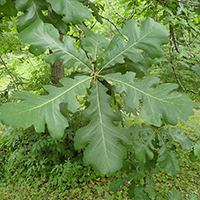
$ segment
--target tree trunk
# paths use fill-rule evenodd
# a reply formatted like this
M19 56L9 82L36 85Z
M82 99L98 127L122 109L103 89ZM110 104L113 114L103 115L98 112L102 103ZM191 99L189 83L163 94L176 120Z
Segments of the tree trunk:
M51 65L51 82L54 84L58 84L60 79L64 78L64 73L65 75L63 64L62 66L63 62L59 60L57 60L52 64ZM58 30L60 34L60 37L59 38L62 43L63 39L63 34ZM48 15L51 16L51 12L49 11L48 10ZM50 49L50 54L53 53Z
M58 84L60 79L64 78L64 68L62 64L62 61L58 60L57 60L52 64L51 65L51 82L54 84Z

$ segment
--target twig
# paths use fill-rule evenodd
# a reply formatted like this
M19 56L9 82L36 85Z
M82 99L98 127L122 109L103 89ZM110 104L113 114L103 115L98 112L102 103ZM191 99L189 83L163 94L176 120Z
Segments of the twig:
M12 74L4 61L1 55L0 57L2 62L5 67L7 72L13 81L18 91L19 91L18 85L17 84Z
M176 79L179 84L187 96L187 93L184 87L178 77L175 69L173 65L172 68Z
M82 40L82 31L76 24L75 26L79 33L79 39Z
M176 51L179 53L180 53L177 43L177 41L174 31L171 21L169 26L170 28L170 34L172 38L172 40L175 46Z
M192 1L180 0L176 0L177 2L188 5L196 7L200 7L200 3Z
M193 52L191 47L188 43L186 38L184 34L182 34L183 37L186 44L186 45L190 51L193 56L195 57L195 56L194 52ZM195 60L199 63L200 63L200 59L199 61L196 57Z
M114 26L117 31L121 34L126 41L128 41L117 27L114 23L107 18L102 16L101 17L106 20Z
M112 4L110 0L108 0L109 3L113 9L116 14L125 20L127 20L129 19L123 16L119 13L117 11Z

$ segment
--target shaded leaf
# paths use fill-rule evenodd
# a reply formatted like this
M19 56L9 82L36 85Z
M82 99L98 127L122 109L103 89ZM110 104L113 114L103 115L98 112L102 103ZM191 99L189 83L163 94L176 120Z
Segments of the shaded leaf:
M58 59L63 61L63 66L66 68L71 68L75 66L77 66L80 68L87 68L87 70L91 70L92 68L90 63L83 50L77 51L76 47L74 45L74 41L68 36L65 37L64 42L59 41L59 34L56 28L50 24L45 24L40 20L39 20L27 28L19 34L19 38L25 43L27 43L33 45L37 52L37 49L41 51L42 52L46 51L46 49L50 48L53 52L53 53L45 57L45 61L53 63Z
M38 20L43 20L45 23L47 20L47 16L45 16L42 12L42 10L47 10L48 6L48 3L44 0L43 1L39 0L26 0L20 1L22 0L16 0L16 7L18 11L26 11L25 13L18 17L18 27L17 27L19 32L20 32L25 29L32 24Z
M60 81L63 86L58 88L54 86L45 86L45 88L50 94L41 96L28 92L17 92L13 94L13 97L23 101L19 103L7 103L0 107L1 114L0 115L1 120L6 124L9 124L13 126L20 126L24 128L28 128L29 126L34 125L37 132L43 132L45 129L45 122L47 126L50 133L53 138L58 139L62 137L64 133L65 128L68 127L68 122L66 118L65 118L60 111L60 103L67 103L70 111L74 112L78 109L79 105L78 101L76 99L76 94L82 94L82 95L86 93L86 87L88 87L90 82L91 77L76 77L75 79L65 78Z
M0 9L0 14L1 12L9 16L15 16L17 15L17 11L15 5L12 0L8 0L6 1L2 0L1 2L0 0L0 6L1 4Z
M79 24L83 22L82 21L86 19L90 20L91 18L91 12L81 3L75 0L61 0L57 1L53 0L47 0L51 5L53 9L56 13L60 15L64 15L63 21L64 21L67 23L71 22L75 24Z
M180 171L179 166L179 162L175 154L171 152L170 145L169 147L165 140L161 134L158 134L159 145L162 147L159 149L159 153L160 157L158 159L159 166L163 168L166 173L171 176L176 176Z
M100 73L103 74L115 73L119 72L123 74L124 74L129 71L135 72L137 77L141 78L142 77L146 74L148 68L152 66L153 62L153 61L150 57L146 57L146 55L143 60L139 62L135 63L130 60L125 58L125 63L117 64L111 67L105 69Z
M133 136L139 134L139 138L137 138L137 140L134 141L134 146L135 144L134 150L137 160L144 163L148 160L152 160L154 156L154 154L153 152L155 147L154 146L152 143L153 140L155 140L155 135L154 131L151 127L144 124L141 126L137 125L134 127L133 127L130 129L129 130ZM140 141L139 139L140 137L141 139Z
M124 128L113 126L113 121L119 120L117 115L110 106L111 102L111 97L106 94L107 90L102 84L97 81L91 90L91 94L89 98L90 106L86 110L88 116L90 116L91 122L87 126L80 129L76 132L75 139L75 149L84 149L84 161L86 165L91 164L97 168L100 172L104 174L108 174L113 173L121 168L123 164L123 159L125 159L127 153L126 149L126 145L130 143L131 139L129 135Z
M189 149L193 146L193 144L192 140L184 133L185 132L178 129L177 128L173 130L170 128L167 129L163 128L159 130L159 132L166 135L170 141L175 141L179 142L182 149L184 150Z
M91 30L83 26L82 25L82 29L83 29L86 36L86 38L83 38L81 42L83 49L87 52L88 52L91 57L95 60L97 59L97 55L101 54L105 49L108 45L108 44L107 40L104 35L98 34L93 33Z

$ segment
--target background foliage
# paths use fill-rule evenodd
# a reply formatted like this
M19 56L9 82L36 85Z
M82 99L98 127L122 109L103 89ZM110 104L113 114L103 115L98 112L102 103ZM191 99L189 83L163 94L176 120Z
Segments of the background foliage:
M181 161L179 165L179 156L194 171L193 178L195 184L198 179L198 163L195 168L189 161L199 163L199 131L197 126L186 120L193 112L192 108L197 108L197 104L193 102L185 95L173 91L178 88L179 92L184 92L198 103L199 66L199 1L158 0L150 1L137 0L133 1L78 1L74 0L66 1L9 1L0 1L1 21L1 36L3 44L1 48L1 78L11 82L1 90L1 119L4 123L22 127L26 130L20 128L2 127L1 146L1 158L3 165L1 169L3 196L8 199L11 188L4 185L15 185L15 189L12 199L18 194L20 184L25 180L23 185L25 193L20 194L22 199L28 196L32 198L62 198L66 197L81 198L97 198L102 194L107 199L119 198L150 199L181 199L181 195L186 199L196 199L195 194L199 195L195 188L187 188L185 194L180 188L184 188L185 173L189 171ZM65 75L58 85L52 85L52 63L62 59ZM114 177L102 175L96 169L105 175L119 171L115 176L119 178L109 186L115 193L109 191L107 186ZM187 131L186 125L180 123L176 127L185 128L185 132L170 126L178 124L178 118L191 126ZM19 33L19 38L26 44L30 45L29 50L33 55L29 53L24 45L18 39L15 24ZM184 185L174 186L177 178ZM83 167L91 163L95 168ZM89 193L84 192L95 186ZM166 42L169 31L169 43ZM42 55L47 64L41 60ZM165 183L160 187L161 180ZM35 126L37 134L31 125ZM178 82L179 87L173 83ZM17 91L10 96L13 91ZM57 189L52 191L52 187Z

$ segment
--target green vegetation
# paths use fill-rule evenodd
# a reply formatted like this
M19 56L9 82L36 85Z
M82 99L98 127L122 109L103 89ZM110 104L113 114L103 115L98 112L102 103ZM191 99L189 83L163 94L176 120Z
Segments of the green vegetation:
M199 93L200 83L200 31L199 26L200 0L153 0L149 1L143 0L110 0L106 1L96 0L62 0L58 1L50 0L29 0L25 2L16 0L0 0L0 117L0 187L0 199L93 199L176 200L180 199L189 200L198 200L200 196L200 134L199 113L200 97Z

